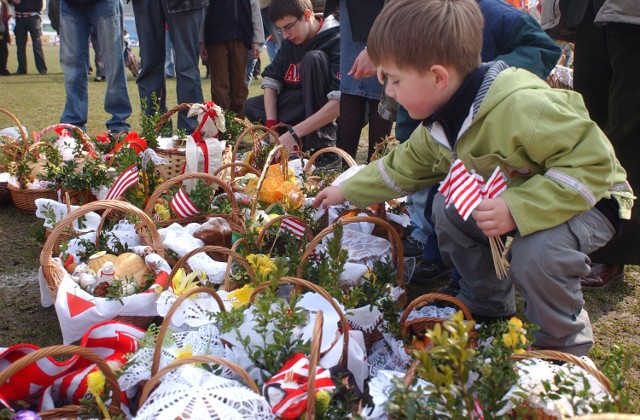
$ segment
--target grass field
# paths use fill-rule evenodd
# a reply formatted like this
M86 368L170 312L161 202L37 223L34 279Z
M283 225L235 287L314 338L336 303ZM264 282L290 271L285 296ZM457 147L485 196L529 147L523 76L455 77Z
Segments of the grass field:
M12 112L27 128L29 132L38 131L59 121L65 102L64 78L59 61L59 47L47 45L43 47L49 74L42 76L37 73L31 47L27 48L28 74L19 76L0 76L0 106ZM87 131L91 136L106 131L105 123L111 116L104 111L104 97L106 86L106 82L94 82L93 76L88 76L89 116ZM139 130L141 125L140 99L134 77L127 70L128 90L133 112L129 121L133 130ZM167 79L167 108L177 105L176 92L176 79ZM17 69L16 48L14 44L9 46L9 53L8 70L14 73ZM210 79L201 79L202 87L205 100L210 100ZM258 82L254 80L250 87L250 96L261 94L261 90ZM2 115L0 122L0 128L10 125ZM263 52L262 63L268 63L267 52ZM200 66L202 77L205 73L205 68ZM133 53L138 54L137 48Z
M638 364L640 357L640 270L636 267L627 267L626 283L614 285L606 291L585 292L586 307L592 319L596 344L589 355L598 363L602 361L612 345L623 346L627 353L634 355L634 366L628 377L627 387L631 390L632 412L640 413L640 371ZM49 75L44 76L36 75L32 53L28 53L30 75L0 77L0 106L14 113L30 132L37 131L58 122L65 100L63 75L60 68L57 47L44 46ZM12 291L0 283L0 347L27 341L43 346L55 344L59 337L55 315L51 308L44 309L38 304L37 285L23 286ZM37 267L40 243L36 239L38 231L42 229L41 222L33 216L22 214L13 208L5 206L0 208L0 275L18 276ZM103 110L105 83L95 82L89 77L89 114L88 133L93 135L103 132L108 115ZM133 77L128 72L128 89L134 112L130 120L133 130L139 130L141 118L138 91ZM175 94L175 79L169 79L167 85L167 106L177 105ZM9 49L9 70L13 72L17 69L14 44ZM209 99L209 80L203 79L202 84L205 100ZM249 96L260 94L259 82L253 81ZM13 125L4 115L0 115L0 128ZM430 291L413 289L412 294ZM268 60L264 52L264 64Z

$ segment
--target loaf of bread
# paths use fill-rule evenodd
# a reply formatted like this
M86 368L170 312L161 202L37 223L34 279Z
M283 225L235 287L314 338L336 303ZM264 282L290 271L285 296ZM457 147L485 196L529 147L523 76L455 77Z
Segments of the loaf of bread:
M218 217L211 217L196 230L194 231L193 235L194 237L203 241L205 245L213 245L225 247L227 248L231 246L231 240L232 230L228 222L224 218Z

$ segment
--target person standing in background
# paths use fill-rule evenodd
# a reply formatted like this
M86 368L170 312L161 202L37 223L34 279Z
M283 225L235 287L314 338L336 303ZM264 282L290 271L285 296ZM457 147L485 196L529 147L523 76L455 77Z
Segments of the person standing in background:
M154 112L153 96L159 99L160 112L166 112L166 83L164 67L165 59L165 24L167 26L176 55L175 59L177 99L178 103L203 103L203 98L199 66L199 33L204 15L204 8L209 4L209 0L132 0L136 26L139 39L141 69L136 81L143 106L143 112L151 116ZM181 110L178 119L178 129L185 130L190 133L194 130L197 122L195 118L187 119L187 110Z
M376 77L356 78L355 71L360 68L365 52L367 38L373 22L384 6L385 0L330 0L325 3L324 17L334 13L337 6L339 6L341 25L340 48L340 92L340 121L336 146L342 149L355 158L357 153L362 128L369 123L369 142L367 160L373 155L376 144L391 133L393 122L385 119L378 113L378 106L382 92L382 86Z
M47 69L42 48L41 40L42 32L41 11L44 7L44 0L9 0L9 3L14 6L15 18L15 23L14 32L16 40L18 67L16 74L21 75L27 74L27 61L26 54L27 36L30 34L35 61L36 68L41 75L47 75Z
M9 11L9 7L5 0L0 0L0 76L4 76L11 75L11 72L7 69L8 57L8 46L10 43L10 37L9 26L8 22L10 17Z
M101 46L107 82L104 104L104 110L112 116L106 123L107 129L113 133L118 134L129 131L130 126L127 121L132 111L127 88L123 52L124 48L122 19L123 7L121 0L60 0L60 62L64 75L66 98L65 107L59 122L73 124L85 131L88 115L88 84L87 77L89 66L89 41L92 31L95 30ZM85 57L84 61L78 58Z
M605 133L612 143L617 157L627 172L627 178L636 196L640 190L640 166L637 161L640 151L640 97L637 93L640 87L640 79L637 75L640 64L640 4L637 0L573 0L566 3L566 24L569 29L575 29L574 70L573 77L574 89L582 94L590 116ZM581 280L582 289L600 289L624 280L624 264L640 264L640 246L637 239L640 235L640 216L637 205L632 210L632 218L623 222L621 234L590 256L593 263L590 274ZM565 9L562 1L559 9Z
M210 0L204 23L201 51L202 57L207 60L211 79L211 96L213 101L221 107L232 111L240 118L244 118L243 106L248 96L248 89L245 78L245 71L247 67L248 51L252 53L252 58L257 58L260 52L260 47L264 42L264 36L263 25L260 12L260 5L258 0Z

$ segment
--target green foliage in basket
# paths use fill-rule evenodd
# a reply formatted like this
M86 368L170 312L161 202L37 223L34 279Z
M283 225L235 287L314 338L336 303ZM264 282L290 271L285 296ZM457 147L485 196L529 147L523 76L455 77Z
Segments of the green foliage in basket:
M470 332L474 323L465 321L462 312L458 312L452 319L436 325L432 330L428 330L426 334L432 345L431 349L412 352L416 361L416 375L429 383L424 387L418 386L414 389L405 385L402 380L393 380L394 388L385 407L390 419L434 419L434 412L441 413L442 418L461 419L471 418L476 397L482 409L485 418L535 418L537 413L514 398L520 397L525 401L529 400L530 390L515 391L513 403L518 407L517 412L501 416L495 415L509 403L504 397L508 390L517 384L516 362L511 355L525 351L532 345L535 326L514 318L506 322L499 322L489 326L482 326L477 330L479 343L477 350L469 347ZM551 401L563 398L570 401L574 409L579 409L583 412L618 412L626 407L627 395L623 390L624 375L630 364L622 349L616 348L609 354L602 371L612 382L612 398L596 402L589 390L588 382L582 374L566 375L559 374L551 381L541 383L545 391L538 396L545 400ZM585 391L576 391L578 384L584 385Z
M106 164L102 159L91 158L87 158L83 163L76 160L65 161L58 165L49 159L45 164L45 173L41 178L47 181L54 183L61 189L81 191L104 185L108 185L112 183Z
M27 184L30 182L31 178L32 168L29 164L35 164L37 161L37 157L32 153L26 153L17 162L12 162L9 166L9 173L17 179L22 189L25 189Z
M150 148L154 148L158 147L158 140L157 142L158 135L163 136L171 136L171 130L169 122L161 129L159 135L156 131L156 125L163 115L163 112L160 106L160 100L154 91L151 97L151 106L153 112L147 114L146 109L147 105L145 99L141 98L141 112L142 118L141 125L142 129L140 135L143 138L147 141L147 146Z
M110 232L106 232L99 236L98 243L97 242L82 238L77 239L77 244L79 248L76 254L82 262L86 262L90 256L98 252L103 251L113 255L119 255L126 252L131 252L127 244L121 242L117 236ZM61 245L61 258L64 262L67 256L66 251L68 248L68 242L64 242Z
M301 326L308 322L308 313L305 309L296 306L300 296L292 293L289 300L276 296L274 289L269 289L256 297L250 310L256 323L254 333L263 343L257 346L250 336L242 336L239 329L244 320L241 309L234 309L227 314L219 313L215 316L222 332L235 331L236 337L252 362L261 370L262 382L264 382L276 374L288 359L298 352L309 354L310 348L310 342L301 340Z
M213 200L215 195L215 191L212 185L207 183L202 180L197 180L197 181L193 189L188 193L189 197L195 206L199 209L204 212L209 212L211 208L211 204Z
M225 120L225 132L221 132L217 135L220 141L226 141L226 144L233 147L237 141L239 136L245 130L245 126L239 122L234 119L238 116L232 111L223 108L223 113Z

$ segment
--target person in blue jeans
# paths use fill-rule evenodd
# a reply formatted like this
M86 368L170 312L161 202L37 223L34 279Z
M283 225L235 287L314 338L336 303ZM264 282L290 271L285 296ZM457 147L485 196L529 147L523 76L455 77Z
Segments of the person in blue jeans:
M84 130L88 119L88 81L89 59L78 59L78 57L89 57L89 41L92 30L96 31L101 46L107 84L105 93L104 110L112 116L106 123L107 129L113 133L128 132L131 126L127 121L132 111L128 93L123 56L123 6L121 0L100 0L87 4L82 0L60 0L60 62L64 75L66 98L65 107L60 120L63 123L73 124Z
M561 50L557 45L542 29L534 17L500 0L477 0L485 20L483 35L482 62L502 60L510 66L524 68L545 80L561 56ZM452 281L439 292L456 296L460 289L458 273L445 265L439 250L433 222L431 218L432 204L437 191L437 186L414 194L413 206L416 213L423 213L427 225L417 227L426 238L422 255L422 260L414 272L411 283L427 285L450 274ZM404 108L399 107L397 117L395 131L396 138L402 142L406 141L421 121L412 120ZM424 202L424 208L420 207Z
M166 112L166 84L164 67L165 59L165 25L168 25L168 29L175 52L177 103L199 103L203 102L199 65L199 40L201 24L204 17L203 9L208 5L208 0L132 0L136 26L139 40L141 63L140 73L136 80L144 111L148 115L152 115L154 111L152 98L157 96L161 112ZM197 122L195 118L187 119L187 109L179 112L177 128L191 133L195 129Z

